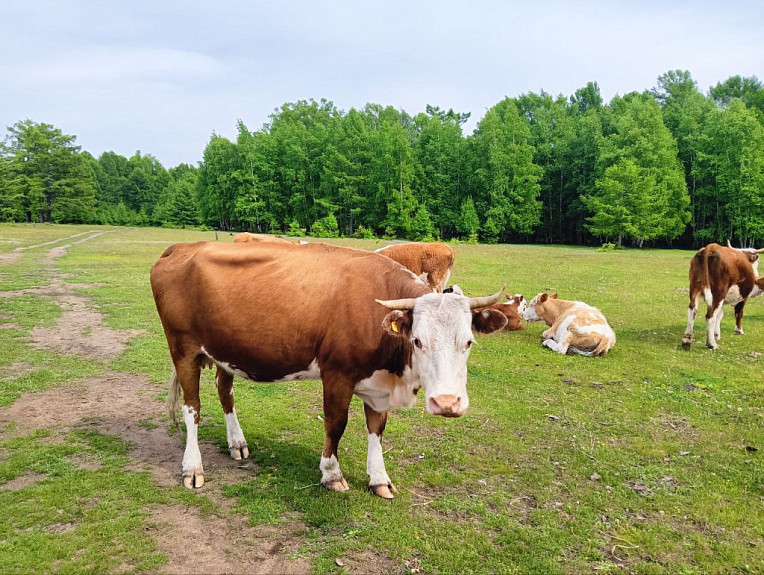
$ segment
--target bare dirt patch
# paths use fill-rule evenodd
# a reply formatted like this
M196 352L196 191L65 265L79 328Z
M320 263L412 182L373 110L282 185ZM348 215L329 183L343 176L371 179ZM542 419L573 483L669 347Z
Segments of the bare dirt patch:
M45 475L32 472L30 472L15 478L5 483L0 485L0 490L9 491L17 491L34 485L46 477Z
M7 366L0 368L0 380L9 380L18 378L37 369L35 366L29 363L19 361L21 362L15 362Z
M99 376L85 379L70 385L22 395L13 405L0 410L0 428L14 422L6 437L18 437L39 428L52 429L54 441L71 429L91 429L121 437L128 445L128 454L133 463L128 470L149 472L157 486L177 486L180 482L181 461L185 444L184 433L168 434L166 422L162 422L164 403L154 398L163 387L150 383L145 377L115 372L108 372ZM200 514L197 507L163 506L154 510L151 517L160 548L169 555L169 563L161 571L171 573L307 573L313 568L308 558L291 559L290 555L304 542L301 533L307 528L298 519L292 519L277 527L247 527L247 517L232 512L236 501L221 494L223 486L248 480L256 470L255 464L235 461L215 446L200 441L207 482L198 495L210 498L223 509L224 517ZM13 480L23 487L23 480L30 484L42 477ZM72 462L83 468L96 463L86 460ZM159 426L145 426L147 421ZM10 483L0 487L5 490Z
M23 251L54 244L66 240L82 236L94 232L90 231L91 232L83 232L70 236L49 241L44 243L28 246L16 248L12 251L8 253L0 254L0 266L8 265L16 263L21 259ZM100 232L90 237L95 237L106 232ZM81 240L75 243L81 243L81 242L91 238L87 238L85 240Z
M26 295L33 295L51 298L64 310L54 327L35 327L30 334L31 344L38 349L49 349L58 353L79 355L91 359L112 360L123 353L130 339L140 334L143 330L115 330L105 325L103 314L89 305L89 300L74 290L95 287L103 284L67 284L56 274L51 274L53 282L46 286L13 291L0 292L0 298L8 298Z
M54 327L35 327L30 334L32 345L38 349L49 349L62 354L75 354L91 359L112 360L123 353L130 339L140 334L143 330L115 330L105 325L103 314L89 304L89 300L75 290L96 287L104 284L66 283L64 274L59 274L54 270L49 270L52 283L46 286L13 291L0 292L0 298L6 298L33 295L52 298L64 311ZM53 265L56 259L64 255L70 246L88 241L106 232L99 232L73 243L52 248L43 262L46 265ZM81 236L91 232L85 232L71 237ZM40 246L32 246L25 248L16 248L20 250ZM67 273L66 280L70 277Z
M302 532L304 528L298 520L284 525L249 527L245 516L231 515L224 518L201 514L197 507L161 506L153 511L151 518L160 549L171 557L170 563L161 570L169 574L199 573L214 574L240 573L275 574L293 574L310 572L312 568L311 562L305 557L290 558L299 548L303 541Z

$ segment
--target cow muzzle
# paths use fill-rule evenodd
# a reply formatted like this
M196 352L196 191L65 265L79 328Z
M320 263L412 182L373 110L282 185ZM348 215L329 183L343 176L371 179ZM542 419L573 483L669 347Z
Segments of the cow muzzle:
M430 412L434 415L439 415L447 417L461 417L467 410L462 408L461 398L453 395L440 395L435 397L430 398L429 402Z

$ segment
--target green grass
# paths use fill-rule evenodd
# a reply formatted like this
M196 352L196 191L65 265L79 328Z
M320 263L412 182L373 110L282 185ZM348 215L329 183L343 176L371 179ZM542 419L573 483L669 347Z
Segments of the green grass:
M365 491L366 435L361 402L353 400L350 423L340 446L341 467L353 490L343 495L308 486L319 482L318 461L323 438L320 383L255 384L236 379L237 412L258 468L249 481L227 486L224 491L254 523L277 523L296 512L309 527L302 552L313 560L317 573L341 571L334 559L368 549L426 573L614 573L626 570L636 573L719 573L764 571L764 355L764 306L754 299L746 307L745 336L732 336L734 314L727 308L718 352L703 347L703 313L696 325L696 345L687 353L680 346L686 320L688 251L599 251L578 247L458 245L453 280L469 295L486 295L506 283L508 292L532 296L549 288L565 299L579 299L601 308L617 333L617 346L604 358L561 356L539 346L542 324L529 324L524 331L480 337L469 361L470 412L459 420L429 417L421 406L391 413L384 441L387 470L400 492L391 504ZM37 551L21 561L28 571L47 570L73 556L65 570L158 569L161 562L145 532L146 510L159 502L184 498L183 490L152 487L149 476L124 471L125 457L114 438L73 435L68 447L37 446L38 435L0 444L0 481L28 468L47 477L32 488L39 495L0 492L0 569L26 544ZM169 243L214 238L214 232L103 228L111 232L73 247L55 265L60 272L77 276L69 281L106 284L85 292L106 315L107 324L116 329L144 329L120 358L106 364L29 349L22 338L33 326L54 323L58 313L47 297L0 299L0 315L19 327L0 331L0 379L12 363L24 361L36 369L16 379L3 379L0 405L6 405L22 392L63 383L107 368L147 375L153 382L165 382L172 368L148 283L148 270ZM199 436L225 450L225 425L209 371L203 383L203 421ZM51 246L27 251L21 263L0 267L1 290L19 289L38 280L35 266ZM110 512L120 529L101 528L104 518L80 505L94 493L110 492L120 503ZM96 472L67 467L68 448L101 454L106 463ZM36 244L23 226L0 226L0 238L10 245ZM42 240L70 236L82 227L49 226ZM51 521L82 526L61 535L45 531ZM374 249L384 243L337 239L338 244ZM92 444L109 441L109 458ZM105 541L111 541L115 552L100 556ZM56 519L59 508L76 519ZM47 541L66 537L60 548ZM38 501L33 509L22 501Z

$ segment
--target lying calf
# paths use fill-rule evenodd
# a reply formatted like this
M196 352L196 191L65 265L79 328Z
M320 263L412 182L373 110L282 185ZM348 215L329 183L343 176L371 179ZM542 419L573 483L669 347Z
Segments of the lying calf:
M615 345L616 336L603 314L597 309L582 302L561 300L557 299L557 294L540 293L532 299L522 317L527 321L543 321L550 327L542 333L543 345L561 354L574 353L587 356L596 356L603 355Z
M527 302L521 293L513 295L506 295L507 302L494 304L489 308L499 311L507 317L508 322L504 329L506 331L511 331L524 329L524 325L522 321L522 314L527 310Z

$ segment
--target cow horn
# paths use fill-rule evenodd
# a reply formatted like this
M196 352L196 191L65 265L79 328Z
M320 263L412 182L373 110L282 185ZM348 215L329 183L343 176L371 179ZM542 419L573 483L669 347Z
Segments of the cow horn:
M389 300L383 300L375 299L376 302L385 307L392 310L413 310L416 302L416 298L403 298L405 299Z
M760 249L754 250L754 253L764 253L764 248L762 248Z
M505 284L498 292L490 296L476 297L469 298L469 308L474 309L482 307L486 307L498 302L505 290Z
M733 249L735 249L731 244L730 240L728 238L727 240L727 244L728 248Z

